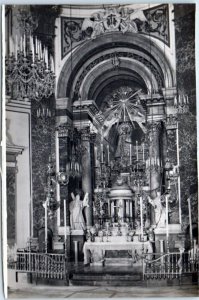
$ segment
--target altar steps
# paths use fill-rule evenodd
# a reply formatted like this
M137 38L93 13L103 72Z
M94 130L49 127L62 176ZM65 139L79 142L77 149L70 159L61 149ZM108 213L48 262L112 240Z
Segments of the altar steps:
M133 267L126 267L118 268L120 267L114 268L110 266L106 266L108 267L90 267L74 272L70 280L71 285L82 286L146 286L146 282L142 282L142 276L141 272L137 272L139 271L135 269L133 272Z

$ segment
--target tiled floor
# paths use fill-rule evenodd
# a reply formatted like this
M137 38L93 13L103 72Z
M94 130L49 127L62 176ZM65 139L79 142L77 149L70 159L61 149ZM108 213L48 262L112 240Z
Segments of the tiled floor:
M189 285L164 287L148 287L150 288L142 287L105 287L73 286L51 286L37 285L28 284L26 280L26 276L23 274L19 274L19 281L17 284L15 281L15 275L13 270L9 270L8 275L8 298L21 298L25 299L30 298L91 298L122 298L145 297L175 297L173 296L182 297L199 297L199 286L193 286Z

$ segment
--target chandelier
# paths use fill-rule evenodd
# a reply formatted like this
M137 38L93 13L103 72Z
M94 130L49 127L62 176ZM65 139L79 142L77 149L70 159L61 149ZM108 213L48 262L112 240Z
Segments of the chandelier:
M179 91L177 96L174 97L174 107L177 108L178 113L181 114L187 113L189 110L189 98L187 94L186 93L185 95L183 91Z
M12 43L9 44L10 52L5 61L6 92L13 100L28 101L34 100L39 101L52 95L54 91L55 85L54 63L52 55L50 55L47 47L43 45L39 39L31 34L34 29L35 21L33 22L30 16L30 13L25 11L19 11L19 15L23 21L19 22L19 26L23 25L18 32L13 43L13 37L11 37ZM26 16L27 21L24 20Z

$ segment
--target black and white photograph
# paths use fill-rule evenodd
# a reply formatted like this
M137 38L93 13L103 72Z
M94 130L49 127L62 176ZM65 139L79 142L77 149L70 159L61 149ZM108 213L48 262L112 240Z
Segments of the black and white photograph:
M29 5L3 5L3 54L4 66L2 131L6 157L1 166L3 194L3 221L4 291L8 298L123 298L146 297L199 297L198 192L197 161L197 119L195 41L196 35L195 24L196 4L136 3L130 4L95 4Z

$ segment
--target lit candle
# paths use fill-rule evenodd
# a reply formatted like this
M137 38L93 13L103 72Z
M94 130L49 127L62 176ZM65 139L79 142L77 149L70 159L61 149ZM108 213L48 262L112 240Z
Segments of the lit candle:
M192 247L192 239L193 241L192 232L192 220L191 211L191 207L190 198L188 198L187 202L188 200L188 207L189 215L189 219L190 229L189 227L190 233L190 237L191 245Z
M130 143L130 167L132 164L132 145Z
M108 165L110 161L109 145L108 144L107 147L107 153Z
M143 142L143 164L145 160L145 156L144 152L145 148L144 150L145 146Z
M136 141L136 156L138 162L138 141Z

